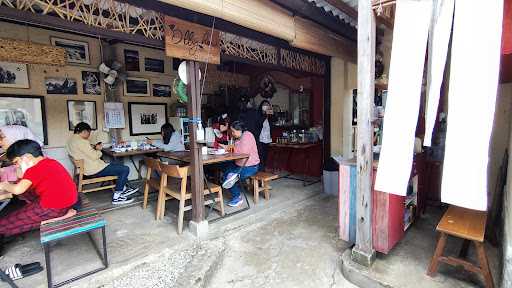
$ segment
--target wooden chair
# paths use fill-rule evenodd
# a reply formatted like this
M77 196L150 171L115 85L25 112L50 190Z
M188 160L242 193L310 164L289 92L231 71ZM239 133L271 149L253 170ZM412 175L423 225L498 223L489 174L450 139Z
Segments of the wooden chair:
M272 189L270 185L269 186L270 181L277 179L279 176L274 174L260 171L261 172L258 172L254 175L249 178L251 179L253 186L254 198L253 202L257 204L259 200L259 194L260 192L264 192L264 196L266 200L269 200L270 196L270 190Z
M493 279L490 270L488 261L484 247L484 238L487 214L486 212L473 210L454 206L450 206L443 216L436 229L441 233L432 259L426 275L433 277L436 273L440 262L455 266L461 266L466 270L480 275L483 277L486 288L490 288L494 287ZM462 247L458 257L444 256L443 254L448 235L464 239ZM479 266L462 259L466 257L470 242L475 243L476 251L478 256Z
M117 176L93 177L88 177L84 175L84 159L77 160L70 157L71 160L74 165L74 173L77 178L78 192L86 193L103 190L110 190L114 191L115 185L115 181L117 180ZM100 184L100 186L93 188L85 189L85 185L90 185L93 184ZM108 185L101 185L107 182L112 182Z
M177 199L179 202L178 229L178 234L181 234L183 229L184 212L189 210L193 207L191 205L185 206L187 200L191 199L192 195L187 185L188 171L188 167L180 167L177 165L168 165L160 163L162 175L159 198L157 202L157 219L163 219L165 211L165 201L171 199ZM206 200L203 204L208 205L214 203L219 203L219 209L222 216L224 216L224 207L222 189L219 185L208 183L209 189L204 189L204 195L213 194L218 194L214 199Z
M153 177L153 170L161 174L160 162L159 160L147 157L144 157L144 160L143 160L147 170L145 181L143 199L143 209L147 208L149 189L153 189L160 192L160 188L163 184L163 177L157 178ZM155 218L158 220L158 213ZM160 199L160 194L159 197Z

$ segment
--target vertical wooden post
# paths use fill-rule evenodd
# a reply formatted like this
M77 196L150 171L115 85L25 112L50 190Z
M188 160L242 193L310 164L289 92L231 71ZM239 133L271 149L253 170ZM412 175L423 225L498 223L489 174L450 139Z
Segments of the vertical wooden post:
M375 258L375 252L372 241L372 184L373 144L372 113L374 97L375 51L376 38L375 33L376 25L375 17L372 9L371 0L360 0L358 3L358 69L357 122L358 133L357 134L357 186L358 184L356 211L357 216L356 239L356 244L352 251L352 260L364 266L369 267L373 262Z
M203 181L204 181L202 157L201 152L201 147L197 142L197 124L195 121L201 118L200 84L199 73L199 63L194 61L187 61L187 77L189 81L187 86L188 102L188 113L189 119L193 119L194 121L189 121L190 145L191 160L190 164L191 174L192 210L192 221L199 223L204 220L204 203L203 192L204 186Z

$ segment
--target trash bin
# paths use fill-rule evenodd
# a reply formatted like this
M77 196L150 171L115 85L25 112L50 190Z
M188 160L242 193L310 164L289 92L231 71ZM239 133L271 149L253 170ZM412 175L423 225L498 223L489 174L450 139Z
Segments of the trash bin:
M326 163L324 163L323 172L323 192L327 194L337 196L339 192L339 164L342 158L341 156L337 156L333 157L330 157Z

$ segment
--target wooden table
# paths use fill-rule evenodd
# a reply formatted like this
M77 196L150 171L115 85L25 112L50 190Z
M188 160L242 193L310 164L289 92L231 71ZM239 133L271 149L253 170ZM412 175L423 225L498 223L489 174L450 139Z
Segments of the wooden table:
M250 155L249 154L227 153L226 154L216 155L212 155L208 154L202 156L203 165L209 165L232 161L241 160L245 160L243 166L247 163ZM190 151L181 151L179 152L161 152L157 153L157 156L187 163L190 163ZM244 188L240 181L236 182L240 187L242 191L246 201L247 207L244 208L231 213L226 213L224 217L217 218L209 222L213 222L219 219L225 218L239 213L250 209L250 205ZM207 185L207 189L209 189L208 182L205 177L205 184ZM210 209L213 207L211 205ZM212 193L209 194L212 195Z
M133 158L133 156L149 155L158 153L163 151L164 150L159 148L149 149L140 149L123 152L116 152L114 151L110 148L103 148L102 151L105 155L107 155L111 157L115 160L119 158L123 158L128 157L132 163L138 174L139 179L143 179L140 170L140 166L141 165L137 166Z
M285 178L302 181L303 182L303 186L308 186L317 183L321 181L320 179L310 180L307 179L306 175L309 170L310 158L309 159L310 154L306 152L304 154L306 158L305 160L306 168L305 172L302 178L300 178L292 177L290 173L286 175L279 177L281 178ZM315 147L316 146L321 144L319 143L307 143L299 144L301 143L295 144L288 144L270 143L269 146L270 147L282 149L291 149L304 150ZM273 165L274 168L277 165ZM276 161L276 159L272 160Z

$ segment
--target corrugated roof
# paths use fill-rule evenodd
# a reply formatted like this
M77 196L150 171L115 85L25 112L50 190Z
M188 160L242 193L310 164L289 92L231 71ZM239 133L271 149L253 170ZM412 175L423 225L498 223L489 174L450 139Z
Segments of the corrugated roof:
M324 0L307 0L308 2L313 4L318 7L323 8L326 12L330 12L331 13L335 16L339 18L343 21L354 27L357 27L357 19L352 18L348 15ZM336 0L342 2L357 10L358 0Z

